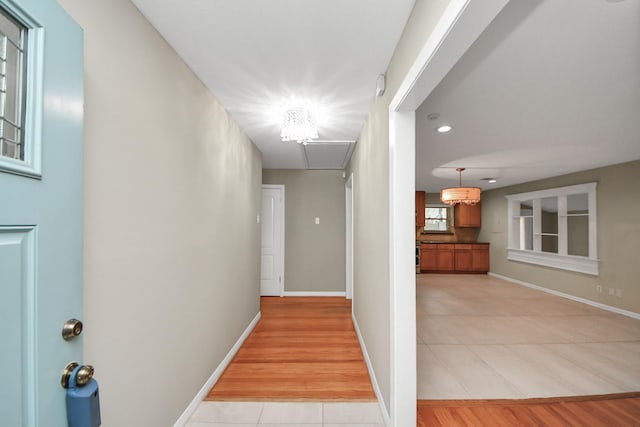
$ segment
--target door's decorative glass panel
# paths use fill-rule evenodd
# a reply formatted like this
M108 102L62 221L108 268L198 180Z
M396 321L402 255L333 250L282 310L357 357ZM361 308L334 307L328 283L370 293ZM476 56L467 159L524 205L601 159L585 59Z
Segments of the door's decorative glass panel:
M23 124L24 120L25 62L26 28L0 8L0 155L6 157L17 160L24 160L25 154Z

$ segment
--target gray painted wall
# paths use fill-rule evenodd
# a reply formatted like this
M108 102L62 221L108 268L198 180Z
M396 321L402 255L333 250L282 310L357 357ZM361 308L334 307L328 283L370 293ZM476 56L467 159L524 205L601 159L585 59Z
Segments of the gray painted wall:
M285 184L285 291L345 291L345 181L342 177L342 171L336 170L263 170L262 180L263 184ZM315 217L320 217L320 224L315 224Z
M483 192L482 196L483 210L483 225L479 239L491 242L491 271L495 273L572 295L634 312L640 314L640 283L638 267L640 240L640 161L626 163ZM597 182L597 246L600 263L600 275L594 276L506 260L507 234L507 204L506 195L584 183ZM621 289L622 297L607 295L608 288ZM596 292L596 285L603 285L604 293Z
M392 344L390 338L389 230L389 105L412 64L450 1L446 0L429 1L417 0L411 15L400 39L386 73L387 79L387 89L383 97L376 97L360 136L348 168L354 175L354 310L386 407L390 408L390 349Z
M128 0L60 0L64 6L85 31L85 163L84 362L94 364L100 387L103 426L172 426L259 311L259 284L260 230L255 218L260 211L261 155L219 103Z

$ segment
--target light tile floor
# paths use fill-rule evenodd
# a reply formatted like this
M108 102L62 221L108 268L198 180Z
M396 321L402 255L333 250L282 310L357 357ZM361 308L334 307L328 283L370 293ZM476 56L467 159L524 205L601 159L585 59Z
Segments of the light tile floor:
M337 402L210 402L206 401L201 403L186 427L272 427L285 426L308 427L384 427L384 422L377 403Z
M640 391L640 320L634 319L485 275L453 275L417 274L418 399L466 399L521 398L600 394Z

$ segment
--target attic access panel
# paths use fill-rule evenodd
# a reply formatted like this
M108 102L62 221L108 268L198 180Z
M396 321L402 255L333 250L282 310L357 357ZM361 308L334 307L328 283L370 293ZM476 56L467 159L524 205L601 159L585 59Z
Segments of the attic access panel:
M313 169L336 170L341 170L345 168L349 161L355 145L355 141L314 141L303 145L303 149L305 157L306 169Z

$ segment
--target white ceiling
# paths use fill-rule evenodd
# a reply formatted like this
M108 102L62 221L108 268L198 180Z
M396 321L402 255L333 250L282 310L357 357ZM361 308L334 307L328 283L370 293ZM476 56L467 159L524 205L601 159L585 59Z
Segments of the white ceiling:
M432 192L457 183L456 167L464 167L463 184L490 189L633 160L640 159L640 0L511 0L494 21L453 68L417 111L416 188ZM438 134L434 130L441 122L450 124L455 128L449 134ZM489 184L481 178L497 178L499 183ZM441 117L432 121L426 116L437 112Z
M415 0L131 0L218 99L262 152L264 168L344 168L344 157L350 155L354 145L344 143L358 138L375 96L377 76L385 72ZM315 110L321 144L305 147L292 142L281 142L280 137L282 111L288 103L303 102ZM331 145L332 140L342 141Z
M640 0L512 0L427 99L417 111L416 188L434 192L457 183L456 167L466 167L462 183L489 189L632 160L640 159ZM182 0L132 0L141 11L215 95L263 153L264 168L343 169L354 147L346 141L357 140L373 100L377 75L385 71L415 0ZM283 143L279 138L281 111L292 101L304 101L316 109L321 144L305 147L291 142ZM455 126L449 134L437 134L433 128L445 122ZM426 118L431 112L441 115L436 121ZM489 184L481 178L497 178L499 183Z

